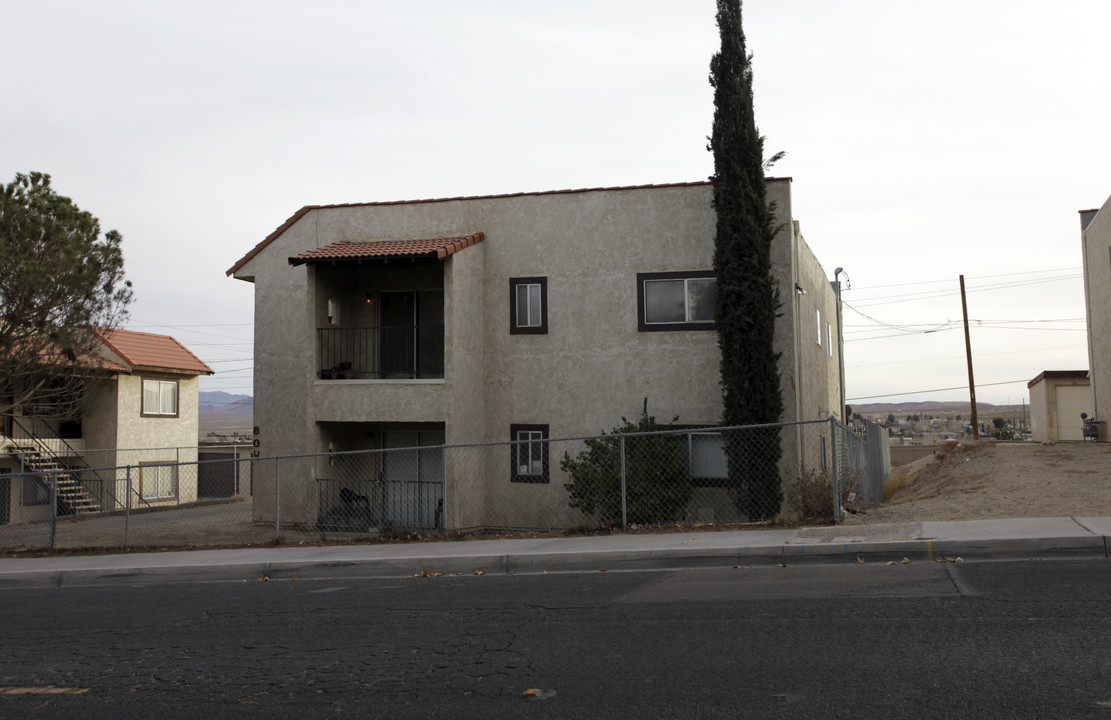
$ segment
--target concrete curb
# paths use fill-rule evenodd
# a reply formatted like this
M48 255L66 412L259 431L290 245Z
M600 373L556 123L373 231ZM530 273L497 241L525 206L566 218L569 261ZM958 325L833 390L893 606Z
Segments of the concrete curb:
M0 589L172 583L274 581L299 579L312 580L383 577L396 578L418 576L423 572L447 575L471 575L479 572L492 575L724 567L739 565L833 563L901 561L904 556L914 562L936 562L959 557L965 561L1015 559L1108 558L1106 535L1074 535L1056 537L1010 538L927 539L849 542L777 543L739 547L697 547L594 549L567 551L530 551L526 549L504 553L394 555L345 559L330 557L262 561L240 560L229 554L226 562L158 562L159 556L111 556L133 562L119 567L95 567L0 569Z

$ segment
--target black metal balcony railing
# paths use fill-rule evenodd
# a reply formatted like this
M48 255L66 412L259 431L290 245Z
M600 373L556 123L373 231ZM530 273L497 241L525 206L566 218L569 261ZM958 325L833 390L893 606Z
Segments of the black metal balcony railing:
M325 380L344 379L444 378L444 345L442 324L416 326L388 327L319 328L317 332L317 349L318 377Z

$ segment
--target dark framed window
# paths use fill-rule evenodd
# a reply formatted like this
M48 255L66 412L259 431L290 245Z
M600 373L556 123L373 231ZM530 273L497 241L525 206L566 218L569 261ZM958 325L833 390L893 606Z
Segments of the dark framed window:
M141 416L178 417L178 397L179 385L177 380L163 380L142 378Z
M679 272L637 273L638 331L715 330L714 318L716 303L716 279L713 271L687 271Z
M511 482L549 483L549 426L545 424L512 424L510 429L511 433Z
M154 463L141 463L139 469L139 488L140 496L144 499L169 499L176 498L178 493L177 482L177 466L172 464Z
M547 277L542 277L510 278L510 305L511 309L510 334L544 334L548 333L547 310Z

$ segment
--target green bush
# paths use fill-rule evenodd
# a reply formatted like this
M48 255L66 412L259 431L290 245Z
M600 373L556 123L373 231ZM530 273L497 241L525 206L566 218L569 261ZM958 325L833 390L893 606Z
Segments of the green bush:
M692 489L684 445L678 437L662 435L625 437L626 493L627 518L629 523L644 524L668 523L678 519L691 498ZM647 415L646 400L640 419L634 423L622 417L622 425L613 429L607 436L585 440L587 449L572 458L566 451L559 465L571 478L565 486L569 493L569 506L589 515L597 515L601 522L618 522L622 520L620 434L666 431L671 428L657 423L655 417Z

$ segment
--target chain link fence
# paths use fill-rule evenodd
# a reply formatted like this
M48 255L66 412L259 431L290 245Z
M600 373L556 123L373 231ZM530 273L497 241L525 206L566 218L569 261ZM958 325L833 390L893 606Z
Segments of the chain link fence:
M847 507L878 504L887 470L883 432L859 434L834 419L812 422L723 428L707 427L554 439L537 430L514 442L430 446L260 458L232 458L183 463L164 462L108 468L39 472L0 476L0 498L8 498L9 524L0 527L0 549L230 546L271 542L495 531L536 531L688 525L721 526L778 520L785 523L838 521Z

